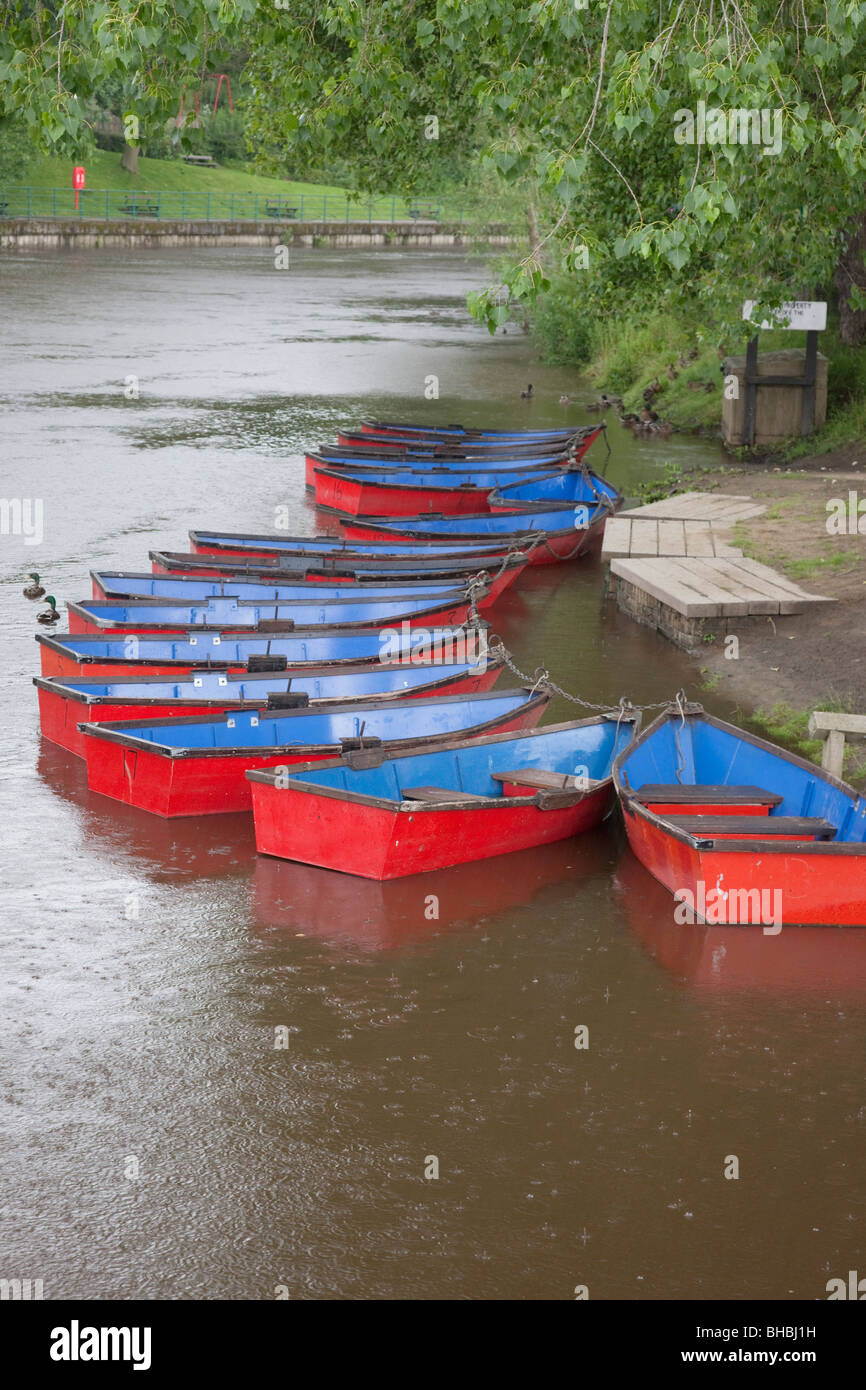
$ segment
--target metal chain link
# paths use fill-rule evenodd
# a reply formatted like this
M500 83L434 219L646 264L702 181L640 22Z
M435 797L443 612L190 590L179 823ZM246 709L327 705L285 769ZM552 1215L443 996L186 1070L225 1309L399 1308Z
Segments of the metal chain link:
M538 667L532 676L519 669L500 637L493 637L488 643L488 653L495 658L501 660L524 685L531 685L532 694L542 685L558 696L585 709L609 713L619 712L621 717L624 712L637 711L641 712L664 709L670 706L671 700L666 700L652 704L636 705L623 696L617 704L601 704L587 701L565 690L554 682L545 668Z

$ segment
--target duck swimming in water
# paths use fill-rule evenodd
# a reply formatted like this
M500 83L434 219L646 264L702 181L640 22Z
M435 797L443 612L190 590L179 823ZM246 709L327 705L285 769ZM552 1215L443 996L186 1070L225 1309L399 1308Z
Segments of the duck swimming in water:
M37 621L44 625L52 625L60 620L60 615L57 611L56 606L56 600L54 596L48 595L45 600L48 606L46 609L37 614Z
M26 577L34 582L24 588L23 595L29 599L34 600L40 598L45 594L45 590L39 583L40 577L38 573L32 572Z
M566 394L562 394L559 399L559 404L565 406L571 404L570 397Z
M532 398L533 394L533 388L532 384L527 385L527 389L521 392L521 399L528 399Z

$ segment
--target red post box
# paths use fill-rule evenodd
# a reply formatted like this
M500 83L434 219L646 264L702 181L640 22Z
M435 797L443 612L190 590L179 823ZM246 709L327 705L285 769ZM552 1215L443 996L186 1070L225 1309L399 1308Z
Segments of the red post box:
M73 169L72 184L75 191L75 210L78 211L79 201L79 191L85 188L85 166L75 166Z

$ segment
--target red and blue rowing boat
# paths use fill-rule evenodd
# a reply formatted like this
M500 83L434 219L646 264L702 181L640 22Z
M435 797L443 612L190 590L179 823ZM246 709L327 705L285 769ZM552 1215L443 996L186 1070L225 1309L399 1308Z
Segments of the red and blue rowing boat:
M251 810L251 790L245 774L249 769L282 768L312 760L329 760L342 752L362 764L387 752L449 739L466 740L492 733L534 727L550 700L547 693L521 689L467 695L387 701L357 701L316 709L240 711L193 718L82 724L89 789L161 816L199 815Z
M351 699L384 700L475 693L492 689L501 671L502 662L489 658L483 666L464 663L387 666L363 666L295 672L238 673L201 670L179 679L162 676L121 675L109 680L34 677L38 698L42 736L80 757L84 755L80 723L188 717L238 709L286 708L337 703Z
M866 926L866 800L855 790L812 763L707 714L699 704L688 704L681 695L614 764L613 772L630 845L640 862L676 896L675 922L762 926L766 934L776 934L785 924Z
M548 726L516 735L503 733L461 744L449 740L372 759L359 766L349 758L298 767L282 777L267 771L250 771L258 852L378 880L417 874L554 842L596 826L613 804L611 760L632 739L638 716L625 713Z

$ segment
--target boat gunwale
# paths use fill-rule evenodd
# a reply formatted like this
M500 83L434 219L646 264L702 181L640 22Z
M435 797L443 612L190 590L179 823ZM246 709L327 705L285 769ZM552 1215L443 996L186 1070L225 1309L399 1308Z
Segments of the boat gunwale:
M330 550L312 552L293 546L291 538L287 538L288 543L286 548L275 543L281 538L259 533L212 532L191 530L187 533L193 544L198 544L201 537L216 537L209 543L222 549L232 549L222 544L222 540L260 541L267 542L270 550L277 552L287 549L302 555L310 555L314 558L331 555L343 556L353 553L350 541L344 537L316 537L294 538L295 542L332 540L334 544ZM458 559L466 558L471 561L482 555L490 559L492 553L510 551L507 536L504 540L491 540L480 546L456 545L450 538L431 543L451 550L451 558ZM395 560L410 560L434 558L426 555L393 555ZM380 545L387 554L388 541L376 542L371 540L364 545ZM371 560L377 557L361 552L357 558ZM477 554L466 554L474 550Z

